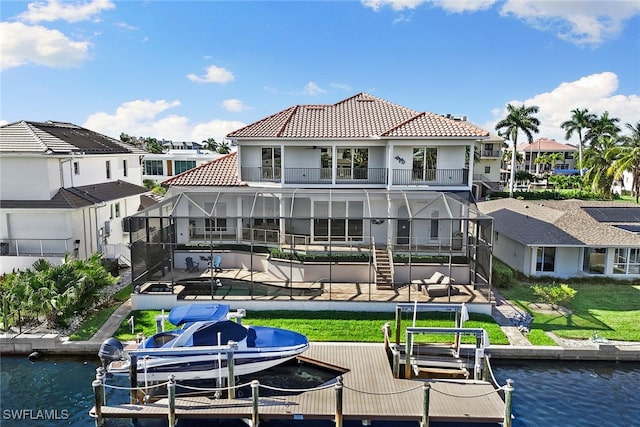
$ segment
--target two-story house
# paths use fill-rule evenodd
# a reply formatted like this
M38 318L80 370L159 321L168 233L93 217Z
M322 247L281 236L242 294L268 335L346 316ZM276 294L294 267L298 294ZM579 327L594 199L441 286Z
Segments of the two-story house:
M45 258L56 264L66 254L84 259L95 252L101 252L108 258L116 259L120 258L129 259L128 234L123 228L122 219L136 212L139 208L151 204L142 196L149 191L142 186L140 159L144 152L114 139L70 123L20 121L0 127L0 240L2 272L28 268L39 258Z
M202 254L245 245L255 257L225 254L226 265L255 269L266 261L255 258L257 252L275 249L297 256L312 255L337 257L342 254L359 254L372 260L376 269L351 267L341 270L339 265L327 264L323 266L272 268L283 280L373 282L380 286L395 287L427 274L425 269L420 270L418 259L456 260L465 265L456 272L459 283L489 284L491 217L481 215L470 200L474 173L474 147L489 136L488 132L466 121L426 112L418 112L368 94L361 93L334 104L293 106L226 135L237 144L237 151L169 179L162 184L169 188L163 202L130 218L138 231L132 234L133 249L147 265L134 273L134 280L145 281L167 268L183 269L186 256L197 260Z
M545 138L541 138L530 143L519 144L516 151L524 153L523 162L523 166L526 171L536 175L541 175L545 173L569 174L574 173L580 173L574 168L576 167L575 156L578 149L574 145L560 143L552 139Z

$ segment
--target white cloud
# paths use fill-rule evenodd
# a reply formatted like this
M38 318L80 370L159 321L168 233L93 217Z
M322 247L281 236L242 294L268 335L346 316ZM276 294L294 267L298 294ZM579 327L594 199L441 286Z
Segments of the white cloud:
M30 63L52 67L74 67L83 63L89 56L90 43L86 41L75 41L70 39L61 32L40 26L31 26L18 22L0 22L0 69L6 69Z
M347 92L351 92L352 91L352 87L348 84L344 83L332 83L329 85L333 88L339 89Z
M206 69L206 73L201 77L194 74L188 74L187 77L190 81L197 83L221 83L223 84L234 81L234 77L232 73L224 68L219 67L212 65Z
M627 95L615 94L619 85L617 75L611 72L604 72L583 77L575 81L562 83L551 91L539 94L523 101L519 100L507 101L505 105L510 103L516 105L539 106L539 112L536 116L540 121L539 132L534 138L546 137L554 139L559 142L565 142L565 132L560 126L562 122L571 119L571 110L578 108L586 108L592 113L599 115L605 111L609 112L610 117L616 117L620 119L621 128L624 128L624 123L636 123L640 114L640 96L635 94ZM495 124L507 115L506 108L491 110L494 118L482 127L495 133ZM575 134L569 142L576 144L579 143Z
M362 0L362 4L366 7L371 7L375 12L386 6L390 6L393 10L398 11L409 9L414 9L420 5L424 3L428 2L428 0Z
M500 14L504 16L511 15L523 20L531 26L540 30L555 32L559 38L567 40L578 45L595 45L617 36L623 27L624 21L640 12L640 2L634 1L607 2L601 1L547 1L525 0L509 0L501 7Z
M234 112L240 112L246 109L247 107L240 100L236 99L227 99L222 102L222 105L226 110Z
M115 8L115 4L108 0L95 0L87 2L78 2L74 3L68 2L61 2L57 0L51 0L45 3L41 2L31 3L27 6L29 10L17 16L20 20L31 23L46 22L52 22L58 20L63 20L69 22L76 22L93 19L103 11L110 10Z
M140 29L138 28L130 25L125 22L121 22L123 21L119 22L116 22L114 25L117 27L128 30L134 31Z
M180 106L180 102L161 100L156 101L146 100L137 100L124 103L116 109L114 114L100 112L89 116L83 126L94 131L116 138L123 132L132 136L152 137L162 139L168 139L178 141L201 141L211 137L221 141L229 133L244 126L244 122L236 121L228 121L216 119L203 123L192 124L187 117L176 115L169 115L163 116L168 110Z
M307 95L311 95L313 96L321 94L326 92L324 89L320 88L317 84L313 82L310 82L305 85L304 91L303 89L303 94Z

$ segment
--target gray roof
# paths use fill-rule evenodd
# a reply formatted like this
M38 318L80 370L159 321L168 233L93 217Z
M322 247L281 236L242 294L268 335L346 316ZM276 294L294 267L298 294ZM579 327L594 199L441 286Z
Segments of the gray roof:
M145 151L112 138L70 123L48 121L44 122L21 121L5 125L0 127L0 153L37 153L55 155L75 153L90 154L144 154Z
M0 207L6 209L72 209L90 206L101 203L146 193L149 191L147 188L123 181L116 181L85 186L60 189L50 200L4 200L0 201Z
M478 202L478 207L481 212L494 217L494 230L524 245L535 246L578 246L601 247L640 247L640 234L629 230L633 230L640 225L640 221L634 218L633 212L638 209L638 205L627 203L572 200L521 200L510 198ZM607 221L605 217L591 214L595 212L618 212L617 220L621 215L629 220L624 222ZM628 209L631 216L620 213Z

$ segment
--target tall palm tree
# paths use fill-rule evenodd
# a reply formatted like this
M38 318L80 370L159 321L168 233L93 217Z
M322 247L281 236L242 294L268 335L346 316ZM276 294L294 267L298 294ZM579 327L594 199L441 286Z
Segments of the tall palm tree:
M518 132L522 131L526 136L530 145L533 140L533 134L538 132L539 120L533 115L539 112L539 107L535 106L514 106L508 103L507 108L508 113L506 117L498 122L495 127L501 136L512 141L512 152L517 154L517 146ZM516 155L511 155L511 164L509 194L512 198L515 182Z
M583 176L583 170L582 166L583 158L583 148L584 144L583 135L583 130L587 130L591 128L596 119L596 115L588 112L588 109L575 109L571 111L572 115L571 119L562 123L561 126L565 131L565 140L569 140L574 132L577 133L579 141L579 157L578 166L580 170L580 175Z
M609 136L617 139L618 132L620 132L620 128L615 124L620 121L620 118L610 117L608 111L605 111L602 115L594 120L586 135L585 139L591 142L598 139L603 136Z
M600 136L596 139L591 141L589 147L585 150L584 157L584 163L587 170L583 178L591 184L592 191L596 192L600 191L606 196L611 197L611 187L613 183L613 176L609 171L612 164L611 154L607 155L616 145L616 138L610 135L606 134Z
M635 126L626 122L626 126L632 133L628 136L623 136L620 140L621 144L614 147L607 152L605 155L613 161L608 171L613 174L615 179L620 179L626 170L632 175L632 187L636 203L639 203L640 193L640 121L638 121Z
M218 149L219 145L215 140L215 139L210 137L205 140L201 141L205 149L210 151L215 153Z

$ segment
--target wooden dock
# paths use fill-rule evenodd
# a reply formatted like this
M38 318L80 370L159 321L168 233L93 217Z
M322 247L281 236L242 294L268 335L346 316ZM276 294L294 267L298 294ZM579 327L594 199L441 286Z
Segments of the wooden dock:
M327 364L344 370L341 413L344 420L422 421L424 413L424 380L394 379L383 344L335 343L312 343L309 350L302 355L321 364ZM505 403L496 389L489 382L473 381L429 381L428 419L433 421L465 423L503 423L505 416ZM258 398L258 411L260 420L336 420L336 386L296 394ZM206 397L179 397L175 398L175 415L177 419L188 418L251 419L254 413L252 398L218 399ZM160 418L167 419L169 410L168 400L164 398L153 403L144 405L123 404L115 406L101 406L102 418Z

